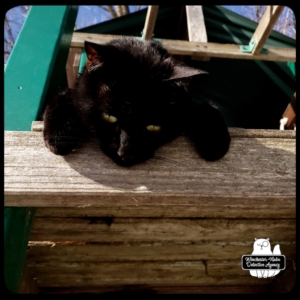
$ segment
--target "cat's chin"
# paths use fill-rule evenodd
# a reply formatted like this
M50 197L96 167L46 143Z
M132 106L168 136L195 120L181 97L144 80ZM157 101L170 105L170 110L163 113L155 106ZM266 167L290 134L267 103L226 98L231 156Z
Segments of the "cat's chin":
M106 146L100 144L100 147L103 153L107 156L119 166L128 167L141 163L153 156L154 152L146 156L146 155L143 157L134 157L130 159L125 159L119 156L115 150L113 150Z
M125 167L130 167L134 165L140 164L146 161L152 157L154 155L152 154L147 156L141 157L135 157L131 159L124 159L117 155L118 154L109 157L118 165Z

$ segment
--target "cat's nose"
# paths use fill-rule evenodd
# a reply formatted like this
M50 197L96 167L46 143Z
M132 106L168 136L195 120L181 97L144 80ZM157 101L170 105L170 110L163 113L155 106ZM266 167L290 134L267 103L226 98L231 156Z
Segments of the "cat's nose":
M117 152L118 156L124 161L129 161L134 159L135 157L134 153L134 149L132 141L132 137L126 132L127 131L121 130L120 139L120 144L119 148Z

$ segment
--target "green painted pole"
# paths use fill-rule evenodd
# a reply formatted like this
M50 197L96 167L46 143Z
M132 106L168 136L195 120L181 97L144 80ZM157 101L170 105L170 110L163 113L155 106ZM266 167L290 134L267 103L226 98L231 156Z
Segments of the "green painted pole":
M5 67L4 80L4 129L12 131L30 131L32 121L39 119L41 114L46 96L55 93L66 86L65 73L65 68L72 35L76 19L78 8L73 6L32 6L15 44ZM22 276L29 236L35 209L23 207L5 207L4 212L4 274L6 286L10 292L18 293Z

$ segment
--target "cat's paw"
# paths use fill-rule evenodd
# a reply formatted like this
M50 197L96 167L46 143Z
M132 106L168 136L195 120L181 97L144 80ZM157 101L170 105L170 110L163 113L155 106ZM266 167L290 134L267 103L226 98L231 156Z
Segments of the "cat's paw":
M76 147L77 143L77 142L67 137L63 137L55 135L49 137L48 136L44 136L44 142L46 147L52 152L57 155L61 155L63 156L68 154Z
M57 155L66 155L70 153L77 145L87 134L87 132L85 128L77 114L73 105L72 100L69 94L60 94L50 102L46 108L43 116L44 122L43 136L45 145L50 151Z
M187 122L189 126L188 130L195 144L200 155L205 159L209 161L213 161L217 160L221 158L228 152L230 144L231 139L228 130L227 126L221 114L217 109L210 105L205 103L195 106L189 114L190 120Z

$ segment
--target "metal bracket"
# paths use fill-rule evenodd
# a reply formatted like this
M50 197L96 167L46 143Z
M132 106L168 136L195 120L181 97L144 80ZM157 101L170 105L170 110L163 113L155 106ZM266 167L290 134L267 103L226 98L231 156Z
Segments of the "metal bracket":
M252 38L249 44L250 45L241 45L240 47L240 51L246 53L252 53L253 49L256 44L256 41L253 39ZM263 48L261 52L263 54L267 54L268 52L268 50L264 48Z
M137 38L144 40L145 40L144 31L143 29L141 33L142 36ZM156 42L161 43L161 40L156 38L153 38L150 40ZM154 35L155 34L151 35L154 36Z

